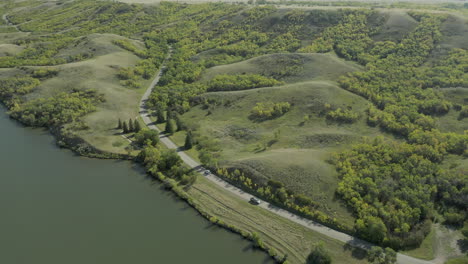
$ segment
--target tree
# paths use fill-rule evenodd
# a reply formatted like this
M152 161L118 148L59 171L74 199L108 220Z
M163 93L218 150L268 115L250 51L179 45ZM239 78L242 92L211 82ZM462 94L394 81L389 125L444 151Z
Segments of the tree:
M140 124L138 120L136 118L134 121L134 131L137 132L141 131L141 129L142 129Z
M135 131L134 127L134 123L132 119L129 119L128 126L129 132L133 132Z
M376 264L392 264L396 263L396 257L397 257L396 253L393 249L389 248L385 248L385 250L380 247L376 246L374 246L368 252L368 259L371 263Z
M174 120L172 119L168 119L166 124L166 128L165 132L171 135L176 131L176 125Z
M122 122L120 118L119 117L117 129L122 129Z
M165 115L163 110L161 109L163 108L159 108L156 110L157 120L158 123L162 123L166 121Z
M311 252L307 258L307 264L329 264L332 262L329 254L325 249L322 242L317 244L314 244Z
M465 238L466 239L468 239L468 221L465 221L463 229L461 231Z
M363 219L358 219L355 226L358 234L365 239L371 242L378 243L383 241L387 234L387 229L381 218L376 217L372 216L367 216Z
M191 132L190 131L188 132L187 133L184 146L187 150L192 148L193 146L193 137Z
M129 133L129 131L126 121L123 121L122 125L123 133Z
M137 143L138 144L143 146L144 145L155 146L158 144L159 140L159 134L157 131L148 129L143 129L141 130L135 134L135 140Z
M176 123L177 127L177 131L180 131L185 129L186 128L184 123L181 119L179 115L176 115L175 118Z

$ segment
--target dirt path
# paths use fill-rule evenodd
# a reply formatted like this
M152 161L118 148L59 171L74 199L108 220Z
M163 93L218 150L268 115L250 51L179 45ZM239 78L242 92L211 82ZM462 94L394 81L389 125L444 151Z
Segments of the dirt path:
M319 233L359 248L368 249L372 246L372 244L344 233L335 230L315 222L296 215L283 209L277 207L263 200L258 207L259 207L281 216L310 229ZM154 78L141 100L139 109L141 118L148 127L149 128L160 132L160 140L167 148L176 150L178 154L186 165L202 174L204 171L202 165L183 152L181 147L179 147L166 135L154 125L154 123L150 118L150 114L147 107L145 105L152 91L159 81L165 68L165 62ZM234 194L248 202L252 195L232 185L213 174L203 176L224 189ZM435 264L436 262L422 260L398 253L397 259L397 263L402 264ZM173 49L171 47L166 60L169 59Z

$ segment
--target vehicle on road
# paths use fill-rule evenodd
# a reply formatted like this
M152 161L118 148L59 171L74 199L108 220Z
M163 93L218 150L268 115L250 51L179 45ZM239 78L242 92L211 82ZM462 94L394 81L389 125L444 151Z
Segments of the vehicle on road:
M210 175L211 173L211 171L209 170L205 170L203 174L206 176Z
M252 197L250 199L250 203L254 205L259 205L261 202L258 198Z

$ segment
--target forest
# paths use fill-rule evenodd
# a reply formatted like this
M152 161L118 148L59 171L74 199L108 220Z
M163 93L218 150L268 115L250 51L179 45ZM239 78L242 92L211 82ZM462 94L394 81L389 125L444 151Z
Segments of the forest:
M119 67L115 77L125 89L139 89L155 75L171 49L171 56L166 63L161 79L148 101L159 123L167 123L165 131L172 135L180 131L187 131L186 145L197 150L201 161L223 178L278 205L339 230L356 235L368 241L398 250L418 247L431 230L431 224L436 221L460 227L467 221L468 172L447 164L447 160L468 158L468 134L442 130L438 122L440 118L455 112L460 122L468 116L468 102L455 102L444 96L443 89L450 87L468 87L468 51L463 48L452 48L438 56L433 56L444 37L442 27L449 14L411 11L407 14L417 25L399 39L376 40L375 36L384 29L385 19L378 11L369 9L300 10L296 9L279 10L271 5L250 7L215 3L191 5L163 2L156 7L103 1L80 0L61 4L60 8L41 8L39 2L24 1L22 5L37 5L37 8L9 12L8 19L30 35L15 40L14 44L25 48L15 54L0 57L0 68L16 68L21 73L14 76L0 76L0 99L8 107L10 116L29 126L56 127L69 123L80 122L83 117L97 110L107 99L95 90L74 89L43 98L31 98L27 96L43 82L60 74L56 67L66 64L86 61L97 56L92 50L69 54L61 52L68 47L79 45L85 36L95 33L111 33L128 38L111 41L117 46L137 56L139 60L134 66ZM227 92L243 92L255 89L274 87L284 90L285 78L303 70L297 61L280 72L265 74L243 72L239 74L219 74L209 79L202 78L208 69L273 53L332 53L344 61L356 63L362 70L346 73L334 82L341 88L367 100L366 112L362 112L343 105L325 104L317 118L322 118L337 126L349 126L361 122L382 132L382 136L365 138L327 157L339 176L336 194L352 212L356 220L352 226L341 223L339 219L322 211L319 202L277 180L259 181L241 169L220 165L222 143L204 134L199 126L184 121L182 116L198 106L207 111L208 117L215 106L231 107L232 101L227 97L218 101L209 99L206 95ZM136 143L142 148L138 158L153 175L161 173L187 186L197 178L184 167L176 154L158 147L157 135L144 129L135 134ZM259 101L248 109L245 119L256 123L275 122L299 109L289 98L275 101ZM279 141L281 124L269 129L275 135L262 139L266 150ZM304 124L313 114L300 112ZM2 8L13 11L14 3L10 0Z

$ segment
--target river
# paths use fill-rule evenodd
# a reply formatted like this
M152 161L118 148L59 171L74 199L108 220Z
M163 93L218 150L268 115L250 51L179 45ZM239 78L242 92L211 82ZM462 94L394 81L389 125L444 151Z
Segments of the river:
M7 117L2 107L0 109L0 263L11 264L121 264L144 264L151 263L180 264L185 263L202 264L248 264L273 263L265 253L251 249L250 244L239 236L213 226L201 217L190 207L174 198L171 193L160 189L160 185L147 178L141 169L129 162L91 159L76 156L69 151L55 147L54 140L46 131L22 127Z

